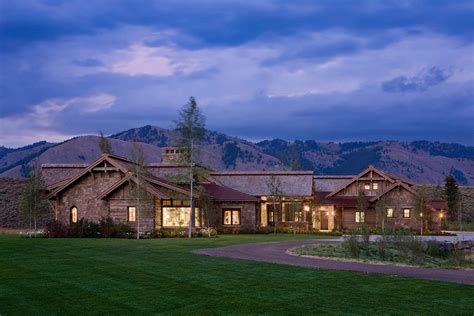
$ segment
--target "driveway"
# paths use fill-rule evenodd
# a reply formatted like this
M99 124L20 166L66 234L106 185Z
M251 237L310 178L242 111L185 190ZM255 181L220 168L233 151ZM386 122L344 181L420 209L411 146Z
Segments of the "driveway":
M444 281L474 285L474 271L470 271L446 269L438 269L376 264L354 262L340 261L332 259L320 259L289 255L285 252L291 248L311 244L317 244L338 242L333 240L305 240L297 241L270 243L245 244L216 248L201 249L193 251L194 254L213 256L232 258L291 265L312 268L353 271L371 274L383 274L387 275L418 278L423 279Z

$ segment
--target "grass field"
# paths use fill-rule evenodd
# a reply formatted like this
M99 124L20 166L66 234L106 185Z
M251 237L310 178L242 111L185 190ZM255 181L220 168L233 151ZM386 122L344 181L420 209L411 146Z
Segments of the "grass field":
M209 239L166 239L144 240L96 239L25 239L14 236L0 236L0 315L51 314L143 314L158 313L191 314L301 314L316 313L339 314L461 314L472 315L474 311L474 287L449 283L338 271L319 270L257 262L200 256L189 253L193 249L249 242L258 242L309 238L304 235L235 235Z

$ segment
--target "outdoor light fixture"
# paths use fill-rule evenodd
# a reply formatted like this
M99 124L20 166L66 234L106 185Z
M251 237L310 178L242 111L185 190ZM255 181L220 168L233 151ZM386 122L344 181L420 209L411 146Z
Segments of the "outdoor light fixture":
M440 217L442 220L443 217L443 213L440 213Z
M423 213L420 213L420 217L423 217Z
M334 217L335 213L334 210L333 212L332 210L331 215L333 215Z
M304 208L305 211L309 211L310 209L311 208L307 205L305 205Z

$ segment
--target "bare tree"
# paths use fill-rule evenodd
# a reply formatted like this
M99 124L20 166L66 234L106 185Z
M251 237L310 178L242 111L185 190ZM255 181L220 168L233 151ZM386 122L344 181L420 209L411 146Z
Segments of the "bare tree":
M134 140L132 148L132 158L134 171L132 175L133 179L130 183L130 195L129 199L135 204L136 216L136 228L137 232L136 237L138 241L140 234L140 214L144 205L144 203L148 196L146 189L146 185L144 177L147 173L145 166L145 156L142 145Z
M416 221L420 222L420 235L423 235L423 231L425 230L425 224L431 220L431 214L430 209L428 205L427 188L422 186L417 189L418 195L414 197L414 211L413 218L416 223Z
M32 228L36 233L38 221L44 217L49 211L47 200L45 194L45 188L41 173L37 166L33 166L28 177L24 191L22 195L21 208L21 216L24 223L27 222L29 226L29 235L31 238L31 234Z
M270 179L267 184L269 191L270 195L270 199L272 203L273 209L273 213L274 233L278 232L277 231L277 224L281 214L281 198L283 193L281 189L281 184L280 180L276 177L272 175Z
M215 204L207 192L203 190L201 190L197 203L201 211L201 217L202 215L201 221L207 226L209 234L209 237L211 237L211 232L209 228L211 228L214 224L215 226L216 216L216 206Z
M205 118L198 107L195 98L191 97L188 103L184 105L179 114L178 120L176 122L175 130L179 137L178 143L181 150L181 159L189 166L188 173L190 188L190 215L188 237L192 238L192 230L195 220L194 189L194 184L197 172L195 164L196 157L198 154L198 146L200 141L203 137L205 132Z
M386 219L388 215L387 213L389 208L392 208L392 211L394 211L394 207L392 199L387 195L383 195L376 203L375 208L376 214L376 218L380 225L382 230L382 234L385 235L385 227Z

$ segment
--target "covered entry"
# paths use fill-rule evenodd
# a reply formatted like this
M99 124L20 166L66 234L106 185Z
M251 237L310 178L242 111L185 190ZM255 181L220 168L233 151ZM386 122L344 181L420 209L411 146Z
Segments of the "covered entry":
M323 231L331 231L334 229L335 225L335 210L333 205L323 205L325 206L321 206L317 207L317 209L313 211L313 228Z

